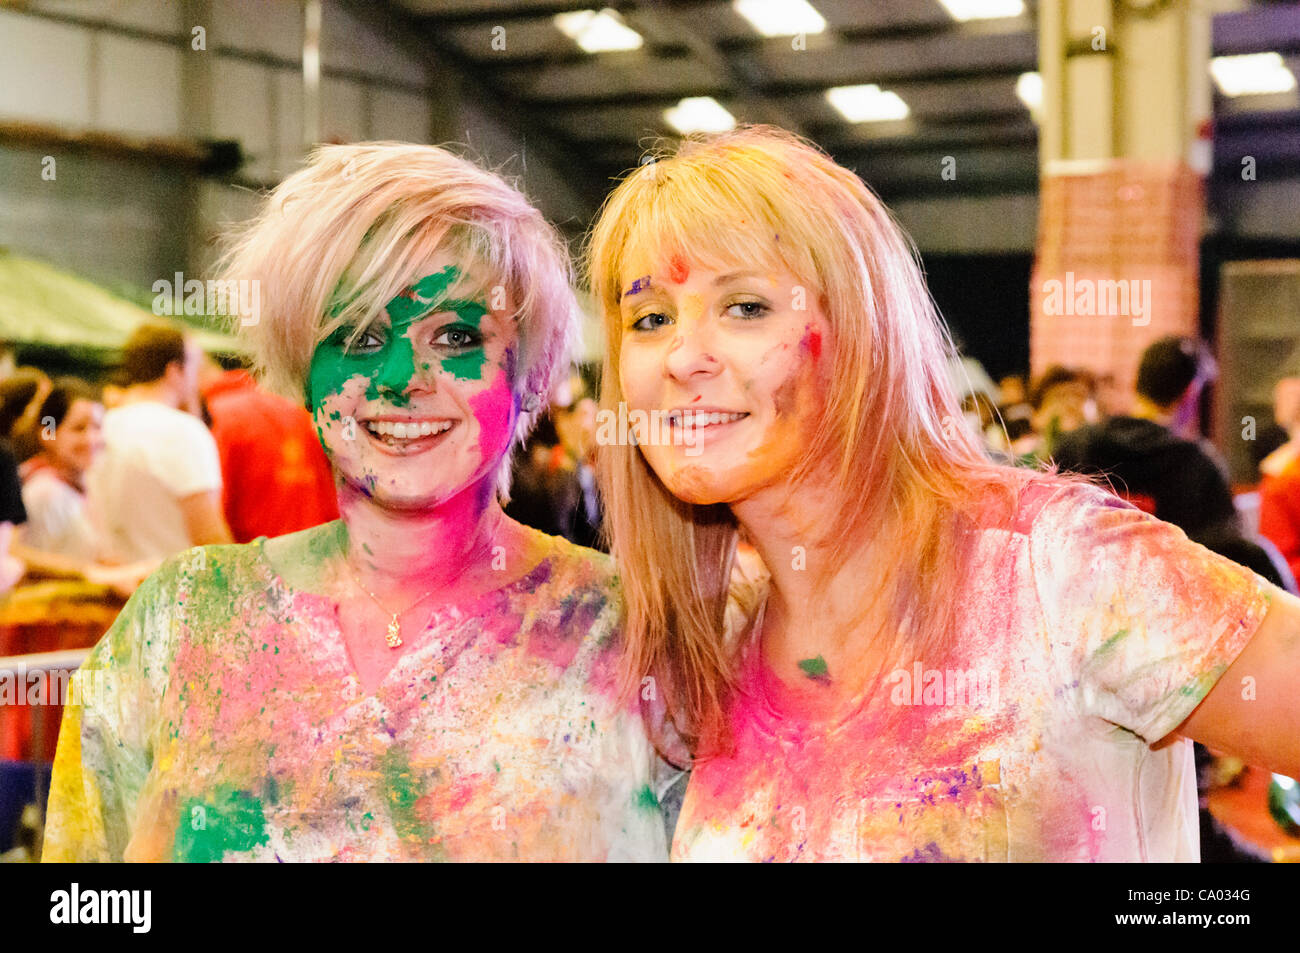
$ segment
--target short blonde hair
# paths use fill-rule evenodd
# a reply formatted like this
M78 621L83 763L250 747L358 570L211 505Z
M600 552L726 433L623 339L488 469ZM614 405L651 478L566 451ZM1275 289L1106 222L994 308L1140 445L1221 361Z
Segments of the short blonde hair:
M222 279L259 282L259 315L239 321L238 333L249 343L259 377L270 389L303 403L310 360L317 346L343 325L355 326L357 335L382 314L388 302L427 274L430 261L444 252L461 259L461 277L447 293L461 297L472 291L508 303L518 324L521 345L514 389L523 402L512 447L526 439L557 381L565 374L578 331L578 308L573 290L572 264L562 239L520 192L500 177L442 148L395 141L317 147L306 165L267 195L257 216L229 232L219 268ZM509 490L510 453L506 454L497 483L503 495Z

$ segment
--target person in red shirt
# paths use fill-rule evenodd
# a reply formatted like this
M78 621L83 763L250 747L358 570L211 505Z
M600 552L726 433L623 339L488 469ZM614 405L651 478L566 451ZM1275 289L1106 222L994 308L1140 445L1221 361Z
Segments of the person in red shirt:
M247 369L224 370L209 357L202 372L201 391L211 422L210 427L218 447L224 481L223 504L226 518L236 542L245 544L260 536L275 537L339 519L339 514L332 472L315 432L307 409L261 389Z
M1291 439L1266 457L1260 464L1261 481L1260 490L1259 532L1274 543L1287 561L1293 573L1300 579L1300 439L1300 378L1285 378L1276 385L1274 395L1274 416L1277 424L1287 431Z

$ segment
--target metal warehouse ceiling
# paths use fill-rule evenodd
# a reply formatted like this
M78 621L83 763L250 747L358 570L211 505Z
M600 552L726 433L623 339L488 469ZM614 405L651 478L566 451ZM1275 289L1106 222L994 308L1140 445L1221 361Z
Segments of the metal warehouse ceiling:
M1015 91L1020 74L1037 70L1036 2L1029 0L1021 17L959 23L935 0L810 0L828 24L824 33L807 35L805 49L795 49L791 37L764 38L724 0L608 0L607 5L645 39L640 50L587 54L557 28L553 15L603 5L559 0L382 0L392 17L430 52L430 61L455 71L510 114L532 141L544 137L552 154L569 157L573 171L603 182L635 165L655 136L673 134L662 113L684 97L713 96L740 121L770 122L805 134L861 175L889 201L935 193L946 195L1033 192L1037 187L1037 127ZM1215 165L1235 174L1242 154L1254 155L1262 168L1300 168L1300 98L1295 92L1224 100L1215 93ZM1277 51L1300 73L1300 3L1241 3L1214 19L1214 55ZM894 91L911 107L908 119L854 123L843 119L824 97L830 87L869 83ZM962 172L956 181L943 181L936 171L950 154Z

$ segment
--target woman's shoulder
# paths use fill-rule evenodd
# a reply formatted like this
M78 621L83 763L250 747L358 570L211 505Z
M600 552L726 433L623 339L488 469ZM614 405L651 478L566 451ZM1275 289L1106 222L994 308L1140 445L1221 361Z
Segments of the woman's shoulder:
M1042 472L1031 475L1019 484L1007 527L1014 533L1027 536L1038 535L1049 529L1058 529L1063 523L1076 522L1086 524L1089 516L1100 508L1137 509L1113 492L1085 477Z
M336 520L274 537L260 537L247 545L259 547L256 553L262 564L260 568L277 576L291 588L311 590L318 584L317 573L320 566L340 551L345 530L342 520Z
M608 554L576 544L564 538L544 533L530 528L535 543L544 553L533 573L540 571L548 584L561 592L571 592L591 590L609 593L612 598L617 598L620 586L614 561Z
M232 616L232 608L253 598L265 604L265 591L253 592L243 567L252 567L257 557L255 544L195 546L166 558L139 585L95 649L89 663L91 668L138 658L148 661L157 673L168 671L168 659L187 641L203 638L218 631Z
M192 604L195 596L200 594L220 601L227 606L252 588L262 593L274 574L266 560L262 547L267 540L260 538L248 543L216 544L192 547L167 558L146 582L163 591L172 599L178 592Z
M528 618L526 644L528 653L545 658L566 672L565 678L586 691L595 687L601 695L613 690L622 642L624 607L621 587L613 560L606 554L576 544L532 529L533 543L544 551L540 560L524 576L498 593L510 611Z

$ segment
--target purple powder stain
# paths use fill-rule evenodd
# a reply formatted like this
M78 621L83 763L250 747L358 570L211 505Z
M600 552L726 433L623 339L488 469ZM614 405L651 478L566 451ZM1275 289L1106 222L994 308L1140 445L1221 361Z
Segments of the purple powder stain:
M958 861L943 854L937 843L932 841L923 848L917 848L912 854L900 859L900 863L952 863Z
M624 292L623 297L634 295L649 289L651 281L651 277L647 275L635 280L629 288Z

